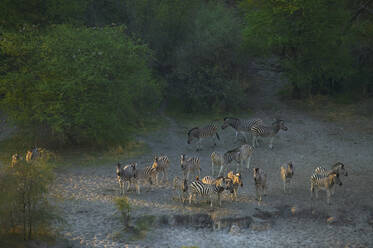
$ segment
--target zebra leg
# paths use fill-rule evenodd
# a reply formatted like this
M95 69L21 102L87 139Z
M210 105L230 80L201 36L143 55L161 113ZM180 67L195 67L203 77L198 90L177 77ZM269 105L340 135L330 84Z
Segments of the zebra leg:
M215 163L211 162L212 174L213 177L214 175L214 164Z
M192 195L192 192L189 196L189 204L192 204L193 193Z
M271 149L273 149L273 143L274 137L271 137L269 147Z
M256 139L257 139L256 135L253 135L252 138L252 145L255 149L256 145Z
M168 184L168 178L167 169L165 169L164 171L165 173L166 181Z
M327 190L327 204L330 205L330 197L331 193L330 190Z
M247 160L247 167L246 165L247 169L250 169L251 156L249 156Z
M218 176L220 176L222 171L223 171L223 164L222 166L221 164L220 169Z
M190 170L188 170L187 173L186 177L189 182L189 178Z
M283 188L285 194L286 192L286 181L283 181Z
M140 185L138 181L136 184L137 194L140 194Z
M195 151L200 151L201 149L201 138L199 138L197 142L197 150Z

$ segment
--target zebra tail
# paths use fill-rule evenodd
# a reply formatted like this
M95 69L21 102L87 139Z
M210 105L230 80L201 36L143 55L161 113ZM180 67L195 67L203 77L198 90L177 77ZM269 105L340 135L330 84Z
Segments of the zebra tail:
M217 132L216 131L216 136L219 141L220 141L220 138Z

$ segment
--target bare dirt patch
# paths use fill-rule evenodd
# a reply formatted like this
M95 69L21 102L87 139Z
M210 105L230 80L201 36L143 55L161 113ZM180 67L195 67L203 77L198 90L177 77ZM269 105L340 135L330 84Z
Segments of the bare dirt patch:
M136 240L118 238L123 227L113 201L120 194L115 175L115 164L92 167L75 167L59 173L53 193L65 199L60 204L64 211L64 217L67 224L61 227L64 237L70 241L71 246L80 247L123 247L127 244L131 247L179 247L183 246L214 247L248 246L259 247L373 247L373 199L372 195L373 169L373 134L344 123L325 121L279 101L275 94L283 84L277 74L264 73L255 77L256 86L249 101L253 110L251 117L260 117L269 125L274 117L281 117L288 128L288 132L283 132L275 139L273 151L268 148L268 141L263 141L260 147L256 149L252 161L252 166L263 168L268 176L268 192L262 203L255 201L255 191L251 171L243 171L244 187L240 189L238 201L231 202L229 196L225 195L221 209L215 205L212 210L206 202L184 206L179 202L174 200L170 182L147 189L143 189L140 196L133 191L128 193L134 220L144 215L153 216L157 219L143 238ZM211 175L210 153L215 150L223 152L238 145L231 130L220 131L221 142L213 148L213 142L205 141L201 152L196 153L194 145L187 145L186 132L191 126L166 117L169 127L138 138L150 147L151 152L133 159L143 166L150 164L155 154L166 154L170 157L169 182L176 176L181 176L180 161L180 154L197 155L201 157L202 176ZM337 189L330 206L326 204L325 193L320 192L320 199L310 201L309 178L314 168L320 165L328 167L338 161L344 162L350 176L342 178L343 186ZM280 165L292 160L295 167L295 176L290 188L290 193L283 194L280 173ZM203 228L194 226L198 214L207 223L212 223ZM247 226L238 224L245 218L251 218Z

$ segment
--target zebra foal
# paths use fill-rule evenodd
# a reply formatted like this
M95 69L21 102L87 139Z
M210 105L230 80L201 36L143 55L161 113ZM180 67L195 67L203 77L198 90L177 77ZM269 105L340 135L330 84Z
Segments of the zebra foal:
M239 133L243 136L246 143L247 143L247 140L246 133L250 132L252 127L256 125L262 125L263 123L264 122L260 119L243 120L233 117L226 117L225 116L223 125L221 126L222 130L223 130L230 126L231 127L235 130L235 135L236 139L238 139L238 135Z
M280 172L283 183L283 189L285 193L286 191L286 185L291 183L290 182L290 181L294 174L294 167L292 162L290 162L286 164L288 165L282 165L280 168Z
M176 176L173 181L173 187L174 191L176 191L178 195L178 199L184 204L185 200L187 199L188 187L187 179L186 178L182 179L177 176Z
M266 187L266 174L262 169L258 168L254 168L253 171L253 176L256 189L256 199L260 201L262 201L262 195L265 195Z
M264 138L270 138L270 142L269 147L271 150L273 147L273 142L274 138L280 130L282 130L287 131L288 129L285 125L283 120L278 120L276 119L272 124L272 126L256 125L251 128L252 136L252 143L253 147L255 147L259 144L258 139L259 137Z
M201 150L201 145L202 139L212 137L214 140L214 145L216 145L216 142L214 137L216 136L217 139L220 140L220 138L217 132L218 131L218 127L214 124L212 123L200 128L199 127L195 127L189 130L187 134L188 136L187 144L188 143L189 144L195 139L197 139L197 151Z
M320 166L315 168L314 173L314 174L318 174L323 176L325 177L329 174L333 172L337 173L339 175L348 176L348 173L346 169L344 164L340 162L338 162L333 165L332 165L330 170L328 170L324 167L322 167ZM334 195L335 191L336 188L334 186L331 190L331 194Z
M327 195L327 204L330 204L330 199L331 193L336 184L342 186L342 182L340 181L339 174L335 172L331 172L326 175L318 174L314 173L311 177L310 181L311 185L310 189L311 195L311 201L313 198L313 193L315 193L316 197L317 199L318 197L318 191L321 190L326 191Z
M200 172L201 170L200 165L200 161L199 157L194 157L186 158L188 157L184 154L182 154L180 160L181 168L183 172L184 178L187 178L185 179L189 180L190 171L191 173L192 171L195 176L197 171L198 174L198 177L200 177Z

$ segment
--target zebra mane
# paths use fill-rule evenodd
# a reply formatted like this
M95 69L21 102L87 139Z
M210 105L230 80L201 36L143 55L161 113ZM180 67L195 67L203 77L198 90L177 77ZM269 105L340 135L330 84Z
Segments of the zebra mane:
M192 131L200 128L196 127L195 127L191 129L188 131L188 137Z
M225 121L228 119L230 119L238 121L240 119L233 117L225 117L224 120Z
M344 164L340 162L338 162L332 166L332 169L337 169L339 166L342 170L344 168Z

